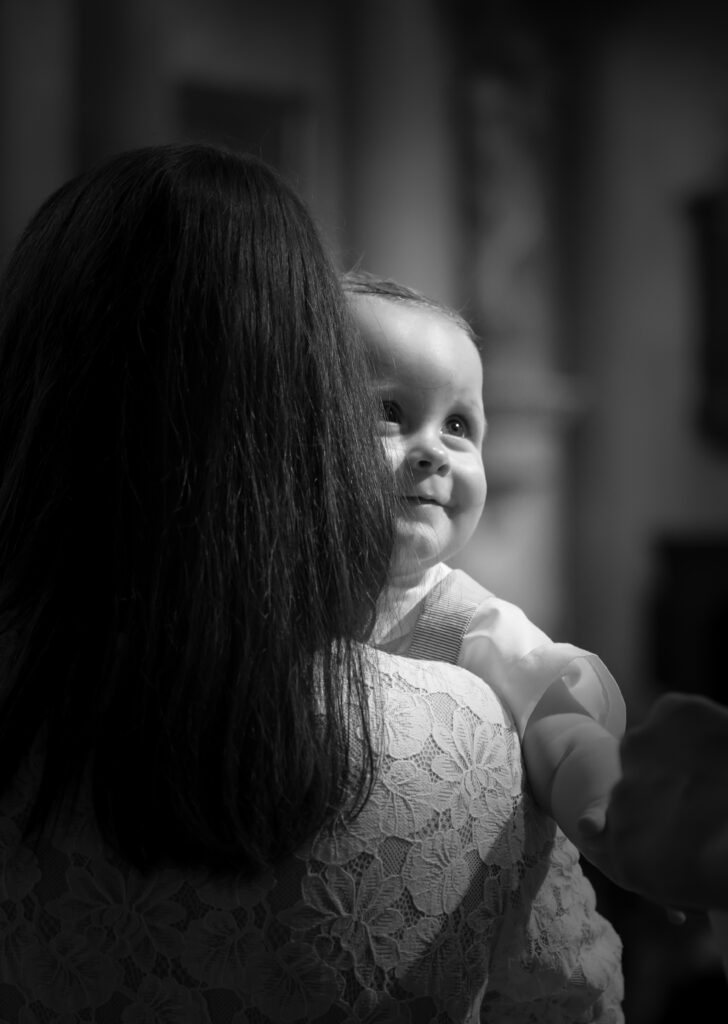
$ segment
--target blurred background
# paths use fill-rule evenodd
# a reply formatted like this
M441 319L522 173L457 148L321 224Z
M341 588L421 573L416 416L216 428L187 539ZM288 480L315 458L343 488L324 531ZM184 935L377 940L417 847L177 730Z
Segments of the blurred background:
M664 689L682 689L728 701L728 682L717 655L728 621L728 5L717 0L597 0L579 5L502 0L0 0L0 263L40 202L68 177L122 148L174 140L207 139L257 153L279 168L309 203L339 268L362 267L400 280L457 307L472 321L482 342L486 371L488 501L481 528L457 563L501 595L517 602L550 634L600 653L621 684L633 725ZM707 1009L714 994L725 1009L728 991L702 918L671 926L663 910L619 891L590 868L601 908L622 934L625 946L627 1024L719 1019Z

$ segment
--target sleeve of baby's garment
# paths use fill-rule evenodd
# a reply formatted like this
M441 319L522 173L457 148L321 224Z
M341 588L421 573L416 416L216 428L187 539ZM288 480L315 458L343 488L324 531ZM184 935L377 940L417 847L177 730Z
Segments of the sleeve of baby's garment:
M515 605L492 596L479 606L462 641L459 663L490 684L513 715L521 739L529 718L541 698L553 683L560 680L588 714L616 737L623 735L626 723L625 703L615 679L598 656L570 644L553 642Z
M481 1009L481 1021L507 1021L512 1024L622 1024L624 1018L622 1006L623 994L622 942L610 923L597 912L594 890L582 871L575 848L550 821L547 826L539 825L524 839L524 872L513 889L492 955L490 975ZM541 814L530 802L524 813L527 819ZM551 842L543 846L545 826L551 829Z

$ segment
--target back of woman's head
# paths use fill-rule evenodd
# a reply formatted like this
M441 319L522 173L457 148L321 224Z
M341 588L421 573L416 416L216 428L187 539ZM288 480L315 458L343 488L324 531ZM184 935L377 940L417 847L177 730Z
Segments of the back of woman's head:
M256 160L204 145L159 146L126 153L66 184L46 201L21 237L0 287L0 630L9 653L0 678L0 787L9 781L37 737L45 750L45 772L30 828L36 828L87 769L92 782L99 819L106 835L139 865L169 859L253 869L291 850L352 791L362 796L372 769L367 758L348 775L351 707L358 708L367 748L364 677L356 639L365 638L385 576L392 539L386 475L339 286L306 208L272 170Z

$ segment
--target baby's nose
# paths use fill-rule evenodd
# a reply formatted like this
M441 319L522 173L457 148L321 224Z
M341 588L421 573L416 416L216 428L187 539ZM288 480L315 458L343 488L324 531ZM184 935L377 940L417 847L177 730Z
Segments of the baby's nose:
M407 452L407 460L411 469L426 472L442 474L449 470L450 462L448 451L438 439L430 439L420 439L414 442Z

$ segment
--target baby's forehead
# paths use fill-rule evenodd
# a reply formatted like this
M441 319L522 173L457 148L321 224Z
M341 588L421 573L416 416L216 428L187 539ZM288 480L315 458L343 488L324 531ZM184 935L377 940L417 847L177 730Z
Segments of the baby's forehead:
M385 324L379 323L364 330L364 342L369 360L374 383L381 388L394 388L399 392L406 391L420 395L432 391L449 394L453 399L464 400L473 405L481 405L483 376L480 354L473 340L458 327L448 323L447 329L421 333L416 330L400 330L388 331Z
M427 346L424 342L422 328L428 330L439 325L446 331L452 342L450 347L452 359L456 361L460 358L463 341L467 340L467 348L477 354L478 360L482 365L482 353L473 333L467 322L454 312L442 307L419 300L365 293L355 293L348 296L356 319L367 343L386 354L389 348L405 344L418 349L422 358L427 358ZM442 346L444 353L448 353L448 346Z

